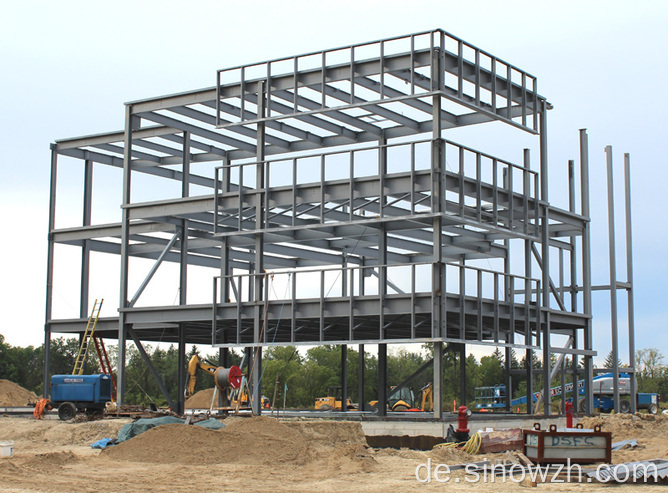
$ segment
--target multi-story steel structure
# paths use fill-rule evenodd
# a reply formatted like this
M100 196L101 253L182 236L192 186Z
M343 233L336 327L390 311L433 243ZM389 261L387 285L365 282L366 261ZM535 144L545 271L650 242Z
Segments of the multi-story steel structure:
M180 344L179 382L183 382L186 343L211 343L219 348L244 347L258 370L262 347L273 345L379 344L379 401L385 401L386 344L429 342L434 343L435 416L441 416L443 344L464 353L466 345L489 345L522 351L530 362L535 351L547 362L553 354L570 354L584 366L574 377L585 380L591 410L592 343L587 135L580 131L580 187L576 187L574 162L570 163L570 208L563 211L548 202L546 115L551 105L538 93L536 77L441 30L437 30L218 71L215 87L128 103L124 131L59 141L52 146L52 184L47 302L46 341L53 332L82 333L88 312L90 251L120 255L120 303L118 317L101 319L98 332L119 342L118 400L123 403L125 340L170 342ZM51 313L54 244L82 247L80 318L54 319ZM538 157L519 147L515 163L449 139L449 130L497 122L538 139ZM57 156L77 157L84 169L84 218L82 227L54 230ZM94 164L123 168L122 221L116 224L91 225L92 171ZM136 303L162 261L179 265L179 304L172 306L140 306ZM188 265L210 268L213 300L205 304L188 304ZM133 201L134 179L144 173L164 181L168 199L149 202ZM138 287L129 288L134 258L155 259L155 264ZM550 365L544 365L544 390L550 388ZM566 336L568 343L553 343L555 335ZM464 370L461 382L445 382L466 389ZM529 367L527 377L531 393L533 372Z

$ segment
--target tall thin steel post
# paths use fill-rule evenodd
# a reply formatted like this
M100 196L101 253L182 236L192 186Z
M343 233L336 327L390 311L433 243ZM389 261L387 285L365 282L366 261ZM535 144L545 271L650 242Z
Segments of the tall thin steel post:
M631 205L630 159L629 153L624 153L625 196L626 250L627 272L627 281L628 285L627 290L628 334L629 354L629 366L631 367L630 396L631 413L636 413L637 391L635 353L634 303L633 284L632 222Z
M341 398L341 411L347 411L347 353L347 345L343 344L345 345L341 345L341 385L342 389Z
M189 227L187 219L182 219L181 226L182 231L180 239L180 256L179 271L180 275L179 284L179 304L183 306L187 305L188 263L188 231ZM185 387L186 361L186 325L182 323L178 327L179 332L178 337L178 368L177 372L178 392L178 400L177 405L180 413L183 413L184 409L185 396L183 390ZM190 185L190 132L184 132L183 137L183 150L182 177L181 184L182 188L181 193L182 198L189 197Z
M509 296L510 292L509 285L509 276L511 272L510 265L510 242L509 238L504 238L503 242L505 250L503 261L503 270L504 274L503 279L503 297L505 302L509 302ZM507 412L511 411L512 389L512 377L510 367L511 350L510 346L506 346L505 351L505 372L504 379L506 387L506 392L505 407ZM502 181L504 189L508 189L508 170L504 168L502 174ZM505 341L508 345L514 337L514 329L510 327L505 336ZM512 218L508 217L504 224L508 229L512 229L511 222ZM526 148L525 150L525 160L526 158ZM494 328L498 331L498 326Z
M131 202L132 140L133 131L139 127L139 118L133 115L133 105L126 105L124 146L123 181L122 214L121 237L120 282L119 309L117 379L117 405L124 405L126 384L125 373L126 341L126 319L127 315L125 311L129 306L128 295L129 260L130 222L128 206Z
M584 219L584 228L582 237L583 311L586 318L584 330L584 350L593 350L592 320L591 322L592 310L591 265L591 243L589 181L589 165L588 136L585 129L580 129L579 134L581 175L581 214ZM586 414L593 412L593 357L585 354L584 358L585 372L585 399L584 406Z
M505 408L506 412L510 412L512 407L511 405L512 395L512 385L511 364L511 360L512 356L511 351L511 347L507 345L504 351L504 381L506 388L505 403ZM509 338L508 333L505 338L506 343L509 343Z
M387 413L387 344L378 344L378 405L377 403L378 411L378 416L385 417Z
M49 210L48 223L48 245L47 258L46 281L45 322L44 355L43 396L46 399L49 395L50 380L49 376L50 368L50 352L51 330L50 322L52 317L52 311L54 250L53 231L55 227L56 200L57 192L57 151L56 144L51 144L50 186Z
M90 240L84 238L82 248L81 273L80 300L80 318L88 318L89 294L90 270ZM93 162L87 158L84 162L84 178L83 201L83 211L82 226L88 226L91 224L92 202L93 170Z
M525 353L526 371L526 386L527 408L527 414L531 415L534 411L533 406L533 358L534 352L530 349L526 349ZM525 278L530 279L532 275L532 241L528 239L524 239L524 274ZM523 156L523 164L526 169L530 169L531 164L530 157L530 149L524 149ZM505 261L506 263L504 271L508 276L510 273L508 253ZM537 334L540 330L540 314L536 321L536 328ZM525 341L525 345L533 345L533 340ZM538 225L539 217L535 218L536 225ZM530 296L530 293L526 293L525 296Z
M611 308L611 322L613 377L613 391L615 408L615 412L619 412L620 408L619 379L619 362L617 304L617 285L616 262L615 227L614 196L613 169L612 146L605 146L606 157L607 179L608 217L609 245L610 296Z
M577 243L575 237L571 237L570 241L571 249L569 253L570 267L570 293L571 311L576 313L578 304L577 299L578 294L577 287L577 258L576 253ZM575 180L575 164L574 160L568 160L569 196L569 211L576 215ZM579 394L578 371L578 355L574 353L572 356L572 375L573 389L572 393L575 412L579 412ZM577 330L573 330L573 349L577 349L578 345L578 337Z
M358 349L358 407L360 411L366 411L365 398L365 350L363 344L359 344Z
M446 337L447 316L445 307L446 299L446 280L445 265L443 261L442 215L445 211L445 152L442 137L442 124L441 115L442 99L441 94L437 92L432 98L432 133L431 156L431 209L434 214L432 223L433 235L432 286L432 337L439 338ZM434 403L433 414L434 418L441 419L443 415L443 371L442 342L434 342L433 388L433 399ZM433 50L431 62L432 90L443 90L443 69L439 50ZM441 35L441 48L445 45ZM462 379L459 384L464 384Z
M262 353L262 347L258 344L262 342L262 330L264 326L264 302L264 284L266 280L264 276L264 235L266 211L265 204L266 197L265 168L265 122L261 121L257 124L256 173L256 191L255 210L256 214L255 255L254 299L256 303L254 317L254 332L255 354L252 373L253 377L252 386L253 397L252 402L252 410L255 415L261 414L262 407L261 402L262 393L261 389ZM266 90L265 81L258 82L258 117L262 118L266 116Z
M550 292L549 287L550 283L549 238L549 211L548 188L548 167L547 144L547 106L544 101L540 117L540 161L541 199L544 209L544 214L542 220L542 236L541 240L542 246L542 296L543 330L543 373L544 377L543 384L543 400L544 414L550 416L551 399L550 394L551 383L550 379L551 373L550 363L551 349L550 304L549 300Z
M466 405L467 401L466 369L466 345L461 343L459 350L460 381L460 395L459 397L460 401L460 405Z

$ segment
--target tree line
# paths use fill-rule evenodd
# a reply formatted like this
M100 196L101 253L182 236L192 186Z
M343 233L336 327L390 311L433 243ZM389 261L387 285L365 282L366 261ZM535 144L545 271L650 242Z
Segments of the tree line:
M262 393L271 400L275 398L275 407L300 408L312 408L316 398L326 396L330 387L341 386L341 346L327 345L312 347L304 351L292 346L276 346L264 350L261 369ZM0 333L0 378L10 380L41 396L43 381L44 347L21 347L8 345ZM126 402L130 404L163 406L167 403L139 351L132 345L128 345L126 356ZM478 358L470 353L465 357L466 379L466 405L472 407L475 403L475 387L491 387L505 382L504 351L497 349L491 355ZM636 357L638 392L660 392L663 403L668 395L668 368L663 362L663 355L655 348L638 350ZM431 359L434 347L426 343L418 354L399 347L389 351L387 359L387 386L396 385L412 374ZM168 347L144 345L151 361L174 401L184 392L177 382L178 350L173 344ZM444 410L451 409L455 400L460 406L460 354L456 351L446 351L443 357ZM53 338L50 347L50 374L70 374L79 348L78 339ZM364 401L368 402L377 399L378 360L376 354L364 352ZM359 352L350 346L347 351L347 381L348 395L353 402L359 402ZM514 349L510 354L512 371L511 384L511 396L516 397L526 395L526 357L517 358ZM433 374L430 368L409 383L415 392L432 381ZM213 387L213 377L209 374L201 371L197 373L196 391ZM202 359L217 365L218 353L205 355L197 346L192 346L185 360L196 354ZM91 354L84 373L98 373L99 369L96 354ZM228 356L230 364L242 364L242 354L231 349ZM542 371L534 374L534 392L542 388ZM111 344L107 348L113 365L116 361L117 348ZM542 363L533 352L533 368L540 370ZM567 357L565 366L572 369L572 362ZM567 373L567 382L572 381L572 373ZM557 374L554 385L561 381Z

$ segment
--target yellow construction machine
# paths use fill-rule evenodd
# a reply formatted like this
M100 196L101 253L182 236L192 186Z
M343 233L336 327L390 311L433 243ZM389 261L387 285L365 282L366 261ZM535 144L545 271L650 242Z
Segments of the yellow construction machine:
M433 411L433 383L428 383L420 389L416 397L412 388L405 386L397 389L397 386L390 387L389 397L387 401L387 406L390 411L397 412L401 412L410 411L414 412L425 411ZM378 404L377 400L368 402L371 409L376 409Z
M315 410L324 411L338 410L339 411L342 409L341 386L330 386L328 389L328 397L318 397L315 401ZM350 410L358 408L348 397L346 400L346 408Z
M218 366L205 361L201 361L197 355L193 355L190 360L188 366L188 377L186 385L185 394L186 399L193 395L195 387L197 375L197 371L201 370L213 375L216 388L227 398L230 408L240 409L250 407L249 392L245 377L239 367L235 365L228 368ZM269 400L266 396L261 396L261 405L264 409L269 407Z

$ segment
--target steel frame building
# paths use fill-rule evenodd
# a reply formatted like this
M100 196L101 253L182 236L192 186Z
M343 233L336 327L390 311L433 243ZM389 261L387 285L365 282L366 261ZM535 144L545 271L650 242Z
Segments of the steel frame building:
M580 197L576 197L575 164L570 162L569 210L558 209L548 202L547 112L551 105L538 93L536 77L440 29L218 71L215 87L128 103L123 131L58 141L52 145L52 174L45 337L47 349L52 333L82 333L87 321L91 251L120 255L120 302L118 317L102 318L97 332L119 342L118 401L124 402L126 338L130 337L147 359L141 341L176 342L179 348L179 382L184 383L186 343L206 344L224 348L243 347L252 360L253 384L257 387L263 347L274 345L358 344L379 344L379 401L385 401L387 344L426 342L434 343L434 417L442 417L443 353L445 346L464 354L467 344L503 347L509 362L511 349L524 351L529 362L536 351L548 362L553 354L573 356L573 379L585 379L587 411L592 409L592 323L587 134L580 131ZM539 142L538 166L531 166L529 150L517 149L522 162L514 163L448 139L448 130L496 122L536 136ZM81 247L82 263L79 318L52 318L54 251L56 243ZM55 230L57 157L75 157L84 167L83 225ZM93 165L111 166L123 169L122 222L114 224L91 224ZM179 304L174 306L138 306L137 302L162 261L179 265ZM177 185L178 192L164 201L133 201L133 178L143 173ZM212 268L212 303L188 304L188 265ZM153 259L155 263L137 289L130 290L131 258ZM544 365L544 391L548 393L554 370ZM531 394L534 371L531 367L525 371ZM567 345L553 343L554 335L567 336ZM465 396L465 373L458 387ZM48 389L48 349L44 385ZM514 373L506 367L508 384Z

